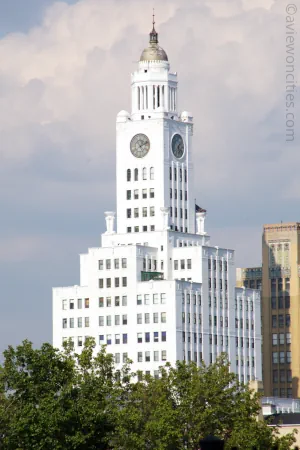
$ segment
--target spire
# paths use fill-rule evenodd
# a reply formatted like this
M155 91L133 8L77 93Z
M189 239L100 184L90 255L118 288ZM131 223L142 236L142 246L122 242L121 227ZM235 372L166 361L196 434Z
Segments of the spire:
M150 44L157 44L158 42L158 34L155 29L155 18L154 7L153 10L153 20L152 22L153 26L152 30L150 34Z

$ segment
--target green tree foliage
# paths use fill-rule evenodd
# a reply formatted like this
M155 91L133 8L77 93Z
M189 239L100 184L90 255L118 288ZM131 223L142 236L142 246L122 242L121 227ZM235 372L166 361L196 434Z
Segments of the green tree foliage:
M32 344L26 341L15 349L11 346L4 353L4 363L0 368L0 448L6 450L86 449L123 450L198 450L200 439L211 433L225 440L227 450L234 446L243 449L271 449L274 444L278 444L280 450L290 449L294 438L290 435L284 438L278 437L276 428L271 428L257 418L260 408L257 395L246 386L239 383L236 376L230 372L229 364L225 356L220 357L211 366L179 363L174 367L167 365L161 368L159 379L132 373L129 365L125 365L121 371L115 370L111 354L106 353L104 348L96 355L94 340L88 339L81 354L75 354L68 343L62 352L45 343L40 349L33 349Z

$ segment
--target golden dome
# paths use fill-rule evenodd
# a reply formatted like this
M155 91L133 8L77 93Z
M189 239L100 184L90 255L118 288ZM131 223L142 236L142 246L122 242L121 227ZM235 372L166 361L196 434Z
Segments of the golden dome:
M141 61L168 61L168 58L166 52L157 44L150 44L150 46L144 49L144 50L141 55L140 60Z

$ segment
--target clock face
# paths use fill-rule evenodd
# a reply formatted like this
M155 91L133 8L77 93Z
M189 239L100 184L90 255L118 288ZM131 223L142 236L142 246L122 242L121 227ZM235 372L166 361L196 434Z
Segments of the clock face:
M178 159L182 158L182 157L184 153L184 144L183 139L180 134L175 134L172 139L172 144L171 142L172 150L172 151L175 157Z
M148 137L144 134L137 134L131 139L130 148L131 152L134 156L138 158L142 158L147 155L150 149L150 141Z

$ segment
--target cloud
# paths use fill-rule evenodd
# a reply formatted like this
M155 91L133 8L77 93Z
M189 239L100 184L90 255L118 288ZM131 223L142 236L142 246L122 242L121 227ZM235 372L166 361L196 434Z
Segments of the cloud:
M0 260L21 261L38 268L43 247L43 261L50 267L47 279L47 290L70 272L55 263L65 251L71 268L76 258L75 241L97 247L96 237L104 227L103 210L115 208L115 119L118 111L130 108L130 76L143 49L147 45L151 22L152 6L156 11L156 20L161 44L168 54L172 70L179 72L179 109L193 111L195 123L194 144L198 202L208 209L208 223L212 231L224 228L228 234L231 247L235 247L231 237L237 236L236 229L240 229L237 252L240 264L246 266L249 261L260 261L260 239L253 240L249 235L255 236L263 223L281 220L297 220L295 213L299 208L299 137L293 145L285 142L284 98L285 56L285 5L274 0L185 1L181 0L150 1L132 0L82 0L72 4L57 2L49 5L41 21L26 31L7 34L0 41L0 200L2 218L0 225L5 241L0 241ZM74 245L74 254L70 248L69 235ZM227 246L224 233L221 244ZM296 116L300 117L298 100ZM33 275L31 291L35 292ZM13 269L9 277L16 279ZM219 245L211 232L214 244Z

